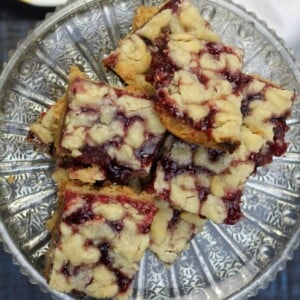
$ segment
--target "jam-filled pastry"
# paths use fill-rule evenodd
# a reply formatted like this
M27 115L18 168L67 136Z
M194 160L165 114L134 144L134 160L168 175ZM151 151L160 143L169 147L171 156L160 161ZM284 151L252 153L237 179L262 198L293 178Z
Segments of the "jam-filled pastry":
M170 202L174 208L196 214L218 223L235 224L242 215L240 207L241 197L246 180L257 168L271 162L273 157L283 155L288 148L284 138L288 128L286 120L290 113L291 107L295 97L295 93L283 89L268 81L257 76L242 75L246 77L247 84L243 86L241 93L243 97L241 109L243 117L241 131L241 145L231 153L187 143L174 137L170 136L166 140L163 153L157 167L154 187L158 195L163 199Z
M201 16L195 7L187 0L171 0L164 3L160 8L152 7L141 7L137 9L136 14L133 20L133 27L135 30L124 39L120 41L119 46L116 50L110 53L103 61L104 65L112 69L129 85L137 86L144 91L154 92L153 81L153 77L150 70L153 63L152 56L159 48L158 43L163 39L160 38L168 36L173 33L178 35L183 34L187 34L192 37L199 40L204 40L213 42L219 41L219 37L211 30L210 26ZM187 49L192 46L183 39L181 45ZM161 67L164 68L165 63L163 60ZM178 36L178 41L180 41L180 36Z
M154 188L159 197L169 202L173 208L196 214L211 220L216 223L234 224L241 218L242 214L240 207L242 193L247 179L258 167L271 162L273 156L280 156L284 154L287 148L287 144L284 140L285 134L287 130L286 119L290 113L291 106L295 96L293 92L281 89L272 83L257 77L248 76L248 84L242 88L243 99L242 106L243 124L241 128L241 145L231 153L226 152L222 150L212 149L187 143L170 135L165 142L163 153L158 163L154 184Z
M150 237L149 233L152 220L157 210L152 196L145 193L137 194L127 187L113 186L104 187L98 190L87 186L78 186L69 181L61 191L61 201L60 214L57 218L52 234L52 246L49 251L46 271L48 282L50 287L60 292L71 293L98 298L107 298L126 299L130 296L134 276L138 269L138 265L146 249L149 245Z
M211 149L187 143L170 135L165 142L163 154L158 163L154 184L154 188L158 196L163 200L167 201L175 209L197 215L202 218L206 218L211 220L216 223L221 223L234 224L240 219L241 215L240 205L241 191L248 176L254 171L255 163L247 158L250 153L242 144L239 148L239 153L235 152L231 154L220 150Z
M188 248L189 243L193 236L201 231L206 221L205 219L201 218L196 215L185 212L182 212L171 207L167 201L159 200L156 203L158 207L158 211L153 220L150 233L150 240L151 238L149 249L164 263L168 265L173 263L179 258L182 251Z
M74 162L74 170L81 166L92 168L98 167L103 170L105 177L115 182L126 182L131 176L143 177L148 176L159 145L165 133L165 129L162 125L158 116L153 107L153 102L149 96L128 92L127 90L115 88L99 82L95 82L78 76L69 86L63 115L61 119L59 138L56 145L56 155L65 162L70 168Z
M273 156L281 156L287 151L288 144L285 140L285 134L288 129L286 121L290 114L292 105L295 99L296 94L292 91L286 90L267 80L256 75L244 75L247 79L247 83L242 90L243 98L241 107L241 111L243 116L243 126L247 127L253 134L260 136L263 141L263 145L261 149L258 153L252 153L255 158L256 166L261 166L271 162Z
M147 22L121 42L120 47L104 60L104 64L114 70L129 84L142 86L145 81L145 90L151 90L148 85L155 89L158 98L155 107L161 118L163 125L175 135L191 143L204 144L209 147L219 148L231 151L238 146L240 142L241 114L240 109L242 97L226 73L234 74L242 69L243 52L239 49L220 43L218 37L210 28L207 22L203 20L196 8L187 0L182 1L169 1Z

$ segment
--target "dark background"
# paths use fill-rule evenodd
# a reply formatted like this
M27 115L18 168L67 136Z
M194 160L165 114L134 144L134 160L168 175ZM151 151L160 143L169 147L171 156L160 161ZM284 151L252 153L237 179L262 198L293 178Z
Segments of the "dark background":
M15 49L18 41L26 36L29 29L33 27L36 22L44 19L45 13L53 11L53 8L39 8L33 7L20 3L16 0L0 0L0 71L4 61L7 60L9 50ZM50 296L45 294L40 291L39 287L29 284L28 279L20 273L19 268L12 264L12 257L4 252L1 244L0 246L0 300L38 300L42 299L46 300L51 299ZM279 273L276 278L269 286L266 290L259 291L259 295L251 299L262 300L296 300L300 299L300 249L295 252L294 260L288 262L286 270Z

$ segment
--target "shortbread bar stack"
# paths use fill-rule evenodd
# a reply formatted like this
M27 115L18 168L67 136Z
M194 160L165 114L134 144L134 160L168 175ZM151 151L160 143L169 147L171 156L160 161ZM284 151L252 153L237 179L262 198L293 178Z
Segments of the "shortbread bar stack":
M273 155L282 156L288 147L284 139L287 130L286 119L289 115L295 94L261 77L243 73L243 50L223 43L189 0L170 0L157 7L139 7L133 20L133 31L120 41L119 47L103 59L103 64L118 74L126 85L123 89L110 86L106 83L92 81L75 66L71 68L69 84L64 96L31 126L27 139L38 147L49 153L56 162L54 177L58 184L59 208L51 223L52 243L48 254L46 275L50 286L58 291L101 298L125 299L129 297L135 273L146 249L150 249L160 260L169 265L178 258L195 234L201 231L207 219L216 223L234 224L242 218L241 199L247 179L258 167L271 162Z

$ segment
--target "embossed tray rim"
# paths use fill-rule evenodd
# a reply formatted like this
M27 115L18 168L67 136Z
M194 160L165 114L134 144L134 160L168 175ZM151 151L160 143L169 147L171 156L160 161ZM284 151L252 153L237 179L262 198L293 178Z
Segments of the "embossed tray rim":
M36 41L36 37L46 32L48 28L59 22L64 18L71 15L76 11L84 9L94 2L98 2L100 0L86 0L83 2L79 0L74 1L68 0L68 3L57 8L55 12L47 14L44 21L38 22L35 27L28 32L27 37L19 41L16 49L9 52L9 59L3 66L0 76L0 95L5 84L7 76L14 66L16 62L28 48L32 43ZM40 287L41 291L45 293L49 292L53 299L59 299L70 300L74 298L64 294L59 293L49 288L44 277L36 270L32 266L24 257L9 235L0 217L0 241L3 245L4 251L12 255L12 262L19 267L22 274L28 277L29 282ZM247 285L241 290L230 296L230 299L239 299L256 295L259 290L267 288L270 282L273 281L279 271L285 269L287 261L292 259L294 251L300 246L300 226L278 259L267 271L256 276L251 283ZM261 31L266 35L271 36L273 40L281 46L284 51L284 57L289 60L294 69L294 74L297 78L300 83L300 69L296 66L300 66L300 62L296 62L292 54L292 50L287 48L283 40L278 36L274 30L269 28L265 21L261 20L253 13L246 10L242 5L232 2L232 0L208 0L233 11L241 15L245 20L252 22L254 26L259 25Z

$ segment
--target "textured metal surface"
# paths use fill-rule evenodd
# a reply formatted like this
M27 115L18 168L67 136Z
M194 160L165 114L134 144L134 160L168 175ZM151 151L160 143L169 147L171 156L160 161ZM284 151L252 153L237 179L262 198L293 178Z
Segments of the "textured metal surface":
M24 141L29 124L62 94L66 86L68 68L74 64L80 64L91 77L109 81L114 84L119 84L117 78L103 69L99 63L102 57L116 46L118 40L128 32L134 9L141 1L111 1L81 1L73 3L49 18L47 22L36 28L18 48L5 68L0 79L0 218L0 231L5 242L24 272L29 275L32 281L41 285L43 289L49 290L42 277L44 255L48 248L49 236L44 224L55 207L56 199L54 186L50 176L52 163L47 156L34 150L32 146ZM181 258L169 271L150 254L142 261L141 270L135 284L134 296L149 299L167 299L189 295L190 299L206 299L243 298L256 293L258 289L265 286L290 257L299 239L299 218L300 212L299 191L300 177L299 158L300 154L299 133L299 100L298 98L289 122L291 128L288 134L290 144L286 157L277 159L269 167L261 169L248 181L243 208L246 218L235 226L216 226L209 223L203 232L192 241L191 248L183 253ZM203 14L226 42L232 43L245 49L245 71L258 73L300 93L300 75L291 58L278 39L253 17L227 1L217 1L201 0L196 3ZM66 298L50 291L56 298Z

